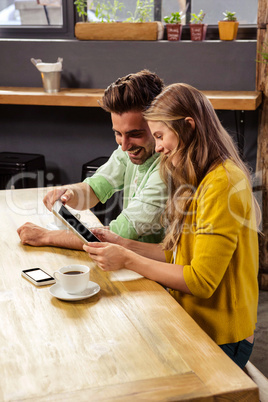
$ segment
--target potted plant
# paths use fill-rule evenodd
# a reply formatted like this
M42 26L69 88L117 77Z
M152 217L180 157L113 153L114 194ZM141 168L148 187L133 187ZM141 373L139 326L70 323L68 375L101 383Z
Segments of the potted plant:
M224 18L223 20L218 22L219 34L220 40L227 40L231 41L236 39L238 30L239 23L235 15L237 13L233 12L228 11L224 12L223 11Z
M190 21L191 22L190 26L190 30L191 40L194 41L201 41L205 40L207 28L207 24L204 24L203 21L206 14L205 14L202 9L198 14L191 13L191 17L192 17Z
M167 33L167 37L169 41L177 41L181 39L182 29L181 19L182 17L182 12L174 12L169 16L164 17L164 21L166 24Z
M91 1L89 8L95 8L95 21L87 21L87 0L77 0L74 2L78 15L85 19L84 21L76 23L75 28L75 35L77 39L82 40L155 40L162 39L163 37L164 28L162 23L157 21L152 21L153 8L154 4L154 0L137 0L135 12L133 14L129 12L130 17L123 21L118 23L117 13L121 10L124 5L119 0L107 1Z

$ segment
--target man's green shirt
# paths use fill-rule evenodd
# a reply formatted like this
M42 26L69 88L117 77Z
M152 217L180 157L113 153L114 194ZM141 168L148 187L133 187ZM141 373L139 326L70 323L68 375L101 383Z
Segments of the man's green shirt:
M160 158L159 154L153 154L143 165L136 165L131 162L127 153L123 151L120 146L112 154L107 163L100 167L93 176L85 179L85 182L89 184L100 201L104 203L117 191L123 190L123 207L122 211L116 219L110 222L110 229L122 237L152 243L160 243L163 237L163 229L160 223L160 218L164 210L167 199L167 190L165 185L159 175L159 164Z

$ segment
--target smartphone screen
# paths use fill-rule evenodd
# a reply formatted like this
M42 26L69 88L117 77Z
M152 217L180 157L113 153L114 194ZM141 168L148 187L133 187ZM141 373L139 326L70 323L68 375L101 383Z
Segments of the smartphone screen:
M51 275L49 275L40 269L33 269L33 270L26 272L26 274L36 281L39 281L49 279L54 279L49 276Z
M73 215L63 204L58 212L77 232L88 242L99 242L100 240L91 233L74 215Z
M55 283L55 279L40 268L30 268L32 269L27 269L22 271L22 276L23 276L35 284L39 286L40 285L44 285L52 283Z

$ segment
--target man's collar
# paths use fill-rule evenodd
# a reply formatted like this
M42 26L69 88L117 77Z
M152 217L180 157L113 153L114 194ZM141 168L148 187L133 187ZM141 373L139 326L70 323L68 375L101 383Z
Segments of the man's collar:
M147 171L152 164L153 164L156 159L158 159L160 154L158 153L154 153L151 157L146 160L142 165L138 165L138 168L139 172Z

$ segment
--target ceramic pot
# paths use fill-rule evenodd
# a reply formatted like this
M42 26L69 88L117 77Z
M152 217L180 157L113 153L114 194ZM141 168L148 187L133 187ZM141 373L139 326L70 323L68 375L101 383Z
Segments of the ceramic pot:
M182 29L182 25L180 24L166 24L167 33L167 37L169 41L177 41L181 39Z
M219 36L220 40L229 40L227 41L235 40L237 36L238 29L239 23L238 21L219 21L218 24L219 32Z
M207 24L190 24L190 30L191 40L194 41L201 41L205 40L207 28Z

